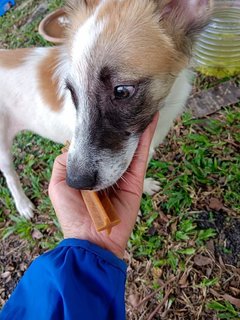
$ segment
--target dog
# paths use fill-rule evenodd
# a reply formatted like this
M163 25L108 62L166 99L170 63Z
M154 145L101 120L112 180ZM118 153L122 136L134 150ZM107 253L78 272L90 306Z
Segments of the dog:
M206 25L210 9L210 1L204 0L69 0L65 9L70 22L63 45L55 47L0 50L0 167L21 216L30 219L33 215L34 206L25 195L13 166L10 150L14 136L22 130L28 130L59 143L63 143L67 140L71 141L67 164L67 182L70 187L81 189L101 190L115 184L127 169L137 148L140 136L159 109L160 115L155 135L151 145L149 158L151 158L155 147L161 143L168 132L174 120L182 111L191 90L188 67L191 61L192 49L196 37ZM149 178L144 185L144 191L151 194L159 190L159 184Z

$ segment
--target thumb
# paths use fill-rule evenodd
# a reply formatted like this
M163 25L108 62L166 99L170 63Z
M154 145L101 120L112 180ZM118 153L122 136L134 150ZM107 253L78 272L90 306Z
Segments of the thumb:
M157 112L153 119L153 120L146 129L142 135L137 149L133 160L129 168L128 172L132 174L133 176L137 176L138 180L143 181L145 174L149 153L149 151L152 139L157 125L159 116L159 112Z
M66 180L66 171L67 153L64 153L60 155L55 159L52 171L52 173L49 186L49 190L54 186L57 184Z

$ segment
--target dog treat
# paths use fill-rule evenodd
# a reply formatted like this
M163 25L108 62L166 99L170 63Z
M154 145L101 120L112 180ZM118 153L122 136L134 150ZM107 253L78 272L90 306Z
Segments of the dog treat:
M105 230L106 230L109 235L111 232L112 227L113 227L120 223L120 220L110 200L106 194L105 192L99 193L92 191L81 190L81 193L86 206L93 222L96 230L99 232Z
M108 196L105 191L98 193L93 191L81 190L81 192L83 199L96 230L99 232L106 230L109 236L110 235L112 228L121 222ZM68 151L70 144L68 140L62 150L63 153Z

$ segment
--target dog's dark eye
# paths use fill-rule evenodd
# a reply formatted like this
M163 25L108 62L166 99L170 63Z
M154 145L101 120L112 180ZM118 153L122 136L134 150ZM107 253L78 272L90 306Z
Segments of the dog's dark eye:
M127 99L133 96L135 92L135 88L134 86L126 85L121 85L114 88L114 97L116 100L120 100Z

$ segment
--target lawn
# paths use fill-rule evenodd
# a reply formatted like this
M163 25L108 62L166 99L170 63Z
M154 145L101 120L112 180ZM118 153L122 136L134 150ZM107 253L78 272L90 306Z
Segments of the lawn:
M149 166L147 175L156 179L161 183L161 191L152 197L143 195L141 206L141 214L129 242L125 258L129 265L126 297L128 320L175 319L193 320L198 319L240 319L240 154L240 103L224 108L213 115L196 120L188 111L176 122L163 145L159 146ZM18 135L13 146L14 162L27 194L37 207L35 217L29 221L19 217L3 177L0 172L0 306L4 303L31 260L39 254L54 247L62 238L59 226L47 195L47 188L54 159L60 152L60 146L31 133L23 133ZM37 25L46 12L61 6L62 0L37 1L21 0L16 8L1 18L0 48L9 48L50 45L37 34ZM218 80L197 74L194 84L194 91L205 90L227 79ZM240 76L231 79L239 86Z

